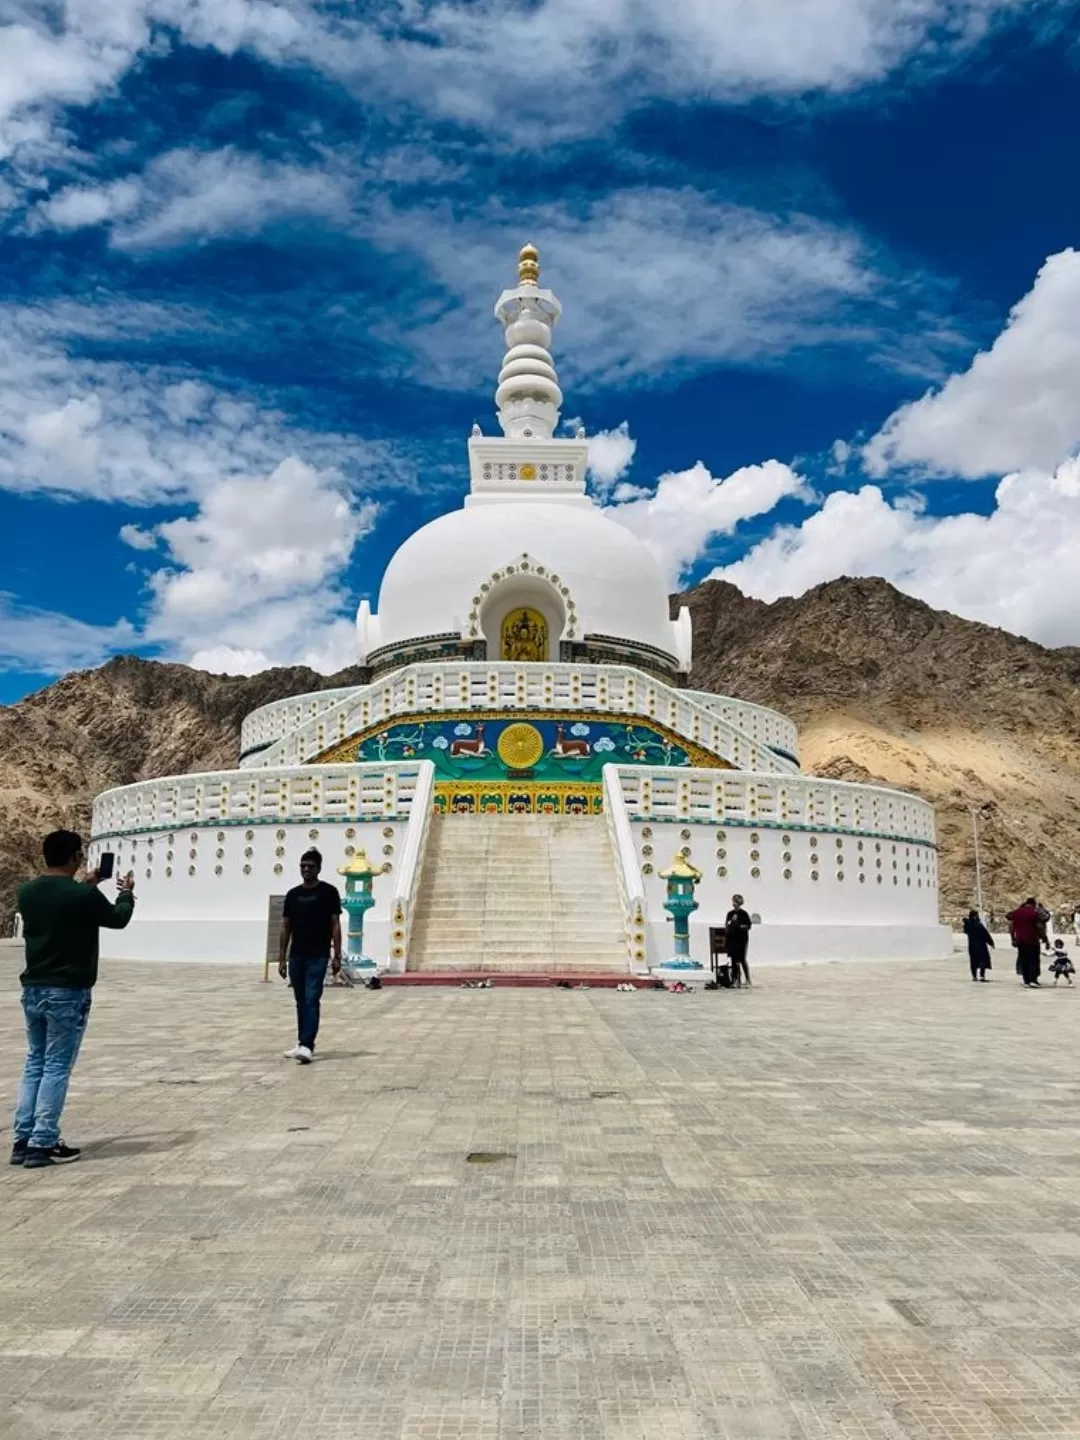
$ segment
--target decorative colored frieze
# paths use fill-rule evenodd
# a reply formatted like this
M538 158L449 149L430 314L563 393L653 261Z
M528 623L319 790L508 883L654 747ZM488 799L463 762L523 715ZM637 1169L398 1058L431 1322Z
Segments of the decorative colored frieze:
M441 814L520 814L599 815L603 813L603 794L601 785L592 783L577 785L491 783L477 787L438 781L434 788L434 810Z
M313 764L373 762L426 759L434 762L437 785L454 780L469 790L485 782L515 781L532 792L568 781L599 788L604 764L661 766L665 768L731 769L727 763L653 720L635 716L605 718L571 712L493 711L400 716L391 723L381 722L341 742L314 758Z

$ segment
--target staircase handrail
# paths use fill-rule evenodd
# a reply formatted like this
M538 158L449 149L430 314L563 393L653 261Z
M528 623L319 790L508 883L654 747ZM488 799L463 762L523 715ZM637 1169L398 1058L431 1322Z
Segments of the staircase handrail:
M433 809L435 767L431 761L420 761L418 767L411 807L392 896L390 949L391 969L404 972L407 966L418 888L422 875L430 832Z
M623 915L628 957L632 968L648 969L648 950L647 903L644 882L634 843L634 838L622 790L618 765L609 764L602 767L604 812L614 860Z

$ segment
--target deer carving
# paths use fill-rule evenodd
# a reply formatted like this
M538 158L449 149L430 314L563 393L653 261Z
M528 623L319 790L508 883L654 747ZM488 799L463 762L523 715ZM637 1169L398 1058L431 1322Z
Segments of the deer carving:
M452 759L464 756L484 756L487 752L484 737L484 724L478 723L475 728L475 735L467 738L459 737L453 740L450 747L450 755Z
M583 739L566 739L564 733L565 727L561 724L556 724L556 739L553 753L558 758L578 757L588 757L590 753L589 743Z

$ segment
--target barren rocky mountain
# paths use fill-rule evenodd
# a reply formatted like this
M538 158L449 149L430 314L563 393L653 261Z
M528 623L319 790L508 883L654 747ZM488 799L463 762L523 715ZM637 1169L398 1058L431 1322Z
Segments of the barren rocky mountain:
M973 904L974 865L970 806L978 806L985 904L999 913L1032 892L1055 910L1080 900L1080 649L1049 650L1003 631L939 612L876 579L842 579L770 604L749 599L728 583L709 582L681 598L694 613L696 663L692 684L774 706L800 725L802 769L834 778L883 783L914 791L935 804L942 856L942 909L951 916Z
M999 911L1031 891L1058 908L1080 897L1080 649L1048 650L1009 634L935 611L878 580L839 580L771 605L748 599L730 585L710 581L681 598L694 612L696 661L692 684L778 707L800 724L804 771L845 779L880 782L916 791L936 804L943 861L943 910L951 916L971 904L973 877L970 805L986 807L980 823L986 901ZM305 668L276 669L250 678L214 676L185 667L121 656L95 671L78 672L0 712L0 934L6 930L15 883L35 868L40 834L62 823L88 831L91 798L103 788L164 774L235 765L240 721L253 708L286 695L355 682L356 671L325 678Z

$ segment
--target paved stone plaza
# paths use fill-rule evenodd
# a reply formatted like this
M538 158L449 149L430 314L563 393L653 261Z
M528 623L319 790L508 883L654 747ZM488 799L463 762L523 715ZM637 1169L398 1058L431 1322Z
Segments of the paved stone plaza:
M85 1161L63 1170L0 1172L0 1434L175 1440L214 1437L404 1440L1016 1440L1020 1437L1080 1437L1080 1093L1075 1061L1080 991L1025 992L1001 956L992 985L971 985L965 963L766 970L753 993L668 995L526 990L332 991L326 999L321 1062L305 1070L278 1058L291 1039L289 994L240 970L112 965L105 975L68 1105L66 1138L85 1147ZM0 1001L0 1073L7 1107L21 1062L20 1010L9 951Z

